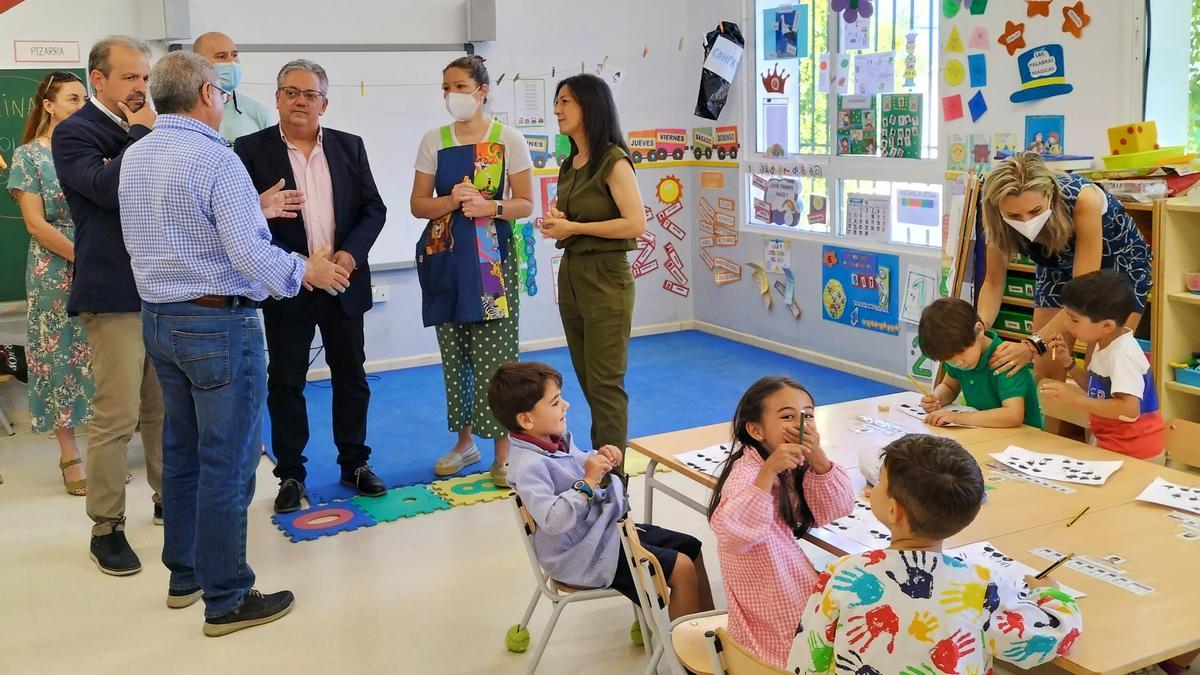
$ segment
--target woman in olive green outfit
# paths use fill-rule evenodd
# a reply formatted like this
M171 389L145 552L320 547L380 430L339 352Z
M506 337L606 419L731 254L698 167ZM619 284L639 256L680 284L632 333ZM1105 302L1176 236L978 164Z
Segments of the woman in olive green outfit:
M560 171L556 205L543 221L543 234L557 240L557 246L565 250L558 277L559 307L572 362L592 415L591 441L593 449L610 444L624 451L628 440L628 398L624 385L634 300L634 281L626 255L646 227L643 205L611 93L606 83L596 76L585 74L567 78L558 84L554 106L561 132L571 138L572 150ZM623 464L616 470L623 476Z
M90 420L90 401L94 392L90 352L79 320L66 314L66 300L72 285L74 253L73 246L74 227L52 160L50 146L55 126L87 103L86 91L80 79L67 71L54 71L45 76L39 85L21 145L14 152L7 188L18 203L31 237L27 261L26 286L28 312L27 356L29 373L28 392L32 426L36 433L54 432L60 447L60 467L68 494L86 496L86 478L75 441L74 429Z

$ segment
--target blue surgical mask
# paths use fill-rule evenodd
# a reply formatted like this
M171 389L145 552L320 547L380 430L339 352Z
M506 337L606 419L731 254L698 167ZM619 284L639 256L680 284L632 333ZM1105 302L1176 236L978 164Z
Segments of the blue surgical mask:
M237 89L240 84L241 78L241 68L240 63L236 62L221 63L213 64L215 70L219 78L220 86L227 91L231 92Z

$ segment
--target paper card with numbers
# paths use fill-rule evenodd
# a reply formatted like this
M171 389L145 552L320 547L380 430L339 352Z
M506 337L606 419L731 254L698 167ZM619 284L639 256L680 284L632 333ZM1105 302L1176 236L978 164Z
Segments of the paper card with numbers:
M970 565L980 565L991 570L993 577L1019 589L1026 586L1025 577L1037 575L1042 570L1037 570L1006 555L987 540L951 549L945 549L944 553ZM1076 598L1085 597L1086 594L1073 588L1060 584L1061 589Z
M1123 461L1106 461L1080 460L1062 455L1033 452L1019 447L1010 445L1004 452L991 454L994 458L1006 465L1022 473L1046 479L1094 485L1101 485L1122 466Z
M1154 481L1144 489L1137 499L1191 512L1200 515L1200 487L1193 487L1180 485L1169 482L1160 477L1156 477Z
M851 193L847 195L846 220L845 226L847 235L865 238L870 240L887 241L889 237L890 219L890 197L886 195L876 195Z

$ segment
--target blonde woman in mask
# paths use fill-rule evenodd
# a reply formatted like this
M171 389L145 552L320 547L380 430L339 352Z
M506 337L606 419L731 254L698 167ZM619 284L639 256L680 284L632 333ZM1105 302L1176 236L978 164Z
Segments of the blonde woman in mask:
M490 411L486 391L498 365L518 360L519 278L516 253L512 247L511 222L532 214L532 158L522 133L485 115L490 80L482 57L474 55L455 59L443 71L442 91L452 123L426 132L418 149L410 205L413 216L430 222L417 245L418 272L422 287L424 325L435 326L446 386L448 429L458 435L455 445L434 466L437 476L453 475L483 459L473 438L493 439L495 452L490 474L498 485L507 486L508 435Z
M987 242L987 272L979 294L978 311L985 325L991 325L1000 310L1009 260L1019 252L1036 263L1036 280L1032 335L1019 342L1006 342L996 349L989 364L998 374L1014 374L1033 361L1036 378L1064 379L1064 367L1054 364L1046 344L1053 336L1061 334L1067 346L1075 343L1059 298L1063 286L1073 278L1100 269L1113 270L1125 276L1136 295L1137 309L1124 324L1131 329L1136 328L1145 309L1151 282L1151 251L1133 220L1117 200L1084 177L1052 171L1037 153L1021 152L999 164L984 181L982 213Z

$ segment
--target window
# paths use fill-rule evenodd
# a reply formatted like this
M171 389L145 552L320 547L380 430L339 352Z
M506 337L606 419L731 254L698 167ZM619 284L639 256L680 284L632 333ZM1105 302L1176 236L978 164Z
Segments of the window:
M1185 145L1190 153L1200 151L1200 0L1151 0L1149 4L1150 43L1145 98L1145 119L1156 121L1159 143L1163 147Z
M744 158L747 226L773 232L795 231L931 247L940 246L942 175L938 157L939 4L934 0L873 0L874 14L847 24L842 13L831 11L829 0L753 0L753 27L746 39L754 44L754 95L750 97L757 155ZM864 235L860 221L846 222L850 195L887 195L888 214L886 231ZM763 161L778 163L779 173L762 173ZM820 174L803 173L811 164L821 166ZM880 200L867 200L875 210L883 204Z

